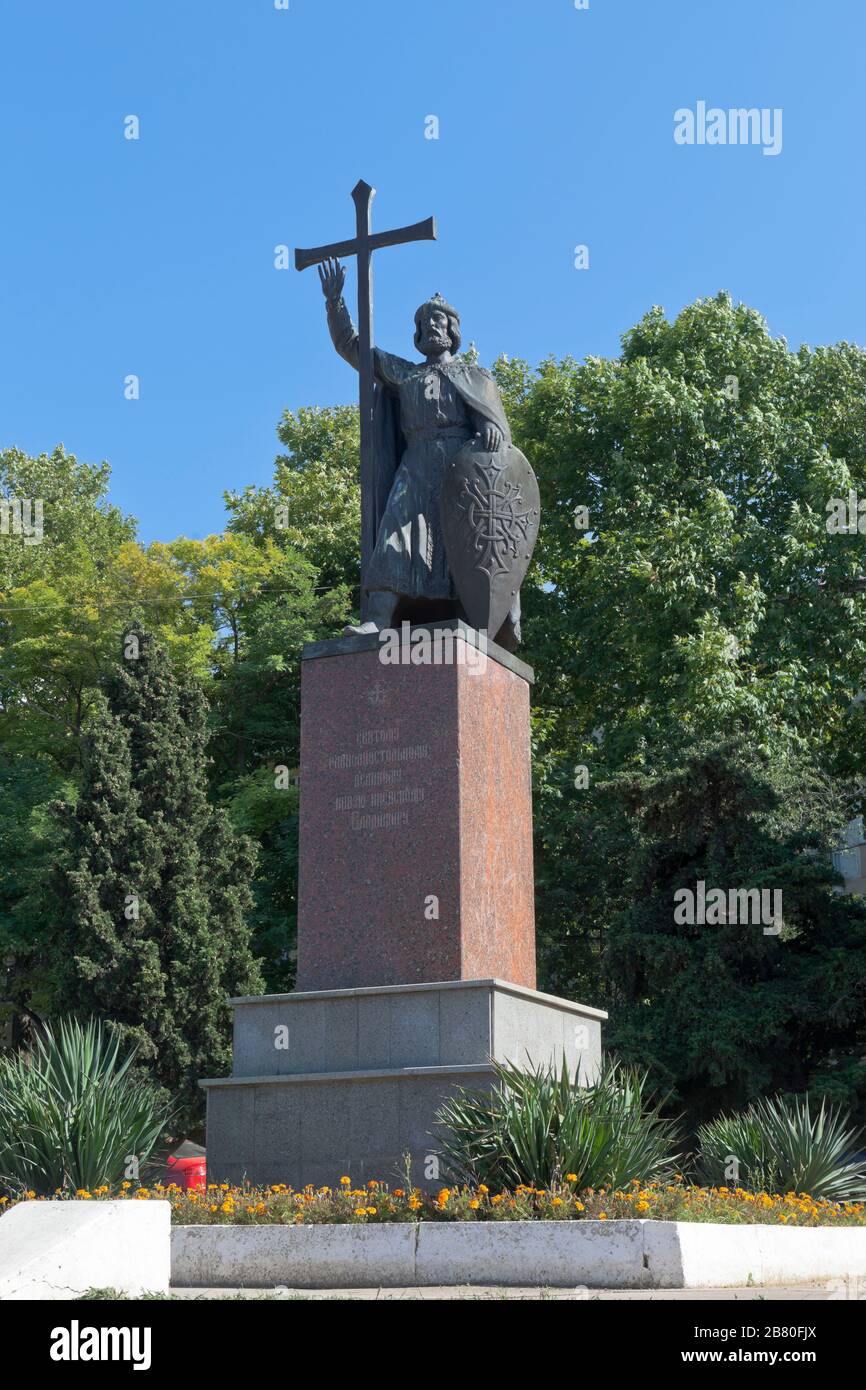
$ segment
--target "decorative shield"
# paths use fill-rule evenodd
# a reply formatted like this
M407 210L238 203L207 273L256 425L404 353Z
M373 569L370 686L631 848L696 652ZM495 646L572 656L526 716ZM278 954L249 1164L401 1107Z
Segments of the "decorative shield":
M540 510L537 480L526 457L513 444L491 454L470 442L452 458L446 468L442 496L442 523L446 552L455 587L470 624L495 639L520 588L531 558L539 527Z

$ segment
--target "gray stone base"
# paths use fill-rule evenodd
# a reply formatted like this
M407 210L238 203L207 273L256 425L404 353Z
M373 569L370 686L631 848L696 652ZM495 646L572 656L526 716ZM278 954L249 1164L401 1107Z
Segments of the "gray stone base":
M522 1065L567 1061L571 1072L587 1082L595 1076L600 1061L602 1012L495 979L288 994L234 1000L233 1075L200 1082L207 1092L207 1180L238 1183L334 1186L345 1173L357 1184L376 1178L394 1186L404 1177L403 1154L411 1154L411 1179L417 1186L436 1187L444 1178L437 1152L435 1114L442 1100L460 1086L485 1090L494 1078L490 1059Z

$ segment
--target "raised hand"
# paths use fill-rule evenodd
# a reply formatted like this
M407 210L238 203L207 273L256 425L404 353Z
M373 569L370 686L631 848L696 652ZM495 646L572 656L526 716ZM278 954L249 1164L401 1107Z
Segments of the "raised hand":
M327 301L337 300L341 295L345 279L346 269L336 258L331 258L319 264L317 268L324 295Z

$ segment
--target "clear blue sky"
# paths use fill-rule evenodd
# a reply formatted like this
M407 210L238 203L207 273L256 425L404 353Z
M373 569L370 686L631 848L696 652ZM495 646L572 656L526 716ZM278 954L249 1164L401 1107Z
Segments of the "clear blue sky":
M586 12L563 0L293 0L286 12L260 0L3 0L0 41L0 443L40 453L61 441L82 459L112 463L112 499L140 519L142 539L200 536L223 527L222 490L269 480L277 447L274 430L283 408L352 401L356 378L330 349L316 273L273 269L274 245L310 245L352 234L351 188L360 176L378 188L373 220L380 229L437 214L439 241L381 251L376 260L376 338L383 347L411 354L411 313L436 288L455 303L486 364L502 352L527 357L616 353L620 334L656 302L670 312L723 288L759 309L792 344L866 340L864 241L866 6L859 0L592 0ZM752 146L679 146L673 140L674 112L703 100L710 106L783 108L783 149L775 158ZM141 400L124 400L123 381L132 372L141 378ZM124 140L123 121L130 113L141 118L139 141ZM574 270L573 248L589 245L590 270ZM423 138L428 115L439 117L440 139Z

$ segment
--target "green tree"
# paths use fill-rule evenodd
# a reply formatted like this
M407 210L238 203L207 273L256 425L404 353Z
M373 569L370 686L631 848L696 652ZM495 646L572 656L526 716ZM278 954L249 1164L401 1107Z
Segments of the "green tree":
M53 990L50 972L33 947L44 931L44 919L35 906L57 855L57 826L47 807L60 794L73 804L81 780L83 738L100 711L100 682L114 665L120 637L133 621L143 621L168 649L175 668L205 678L210 672L214 630L208 616L195 609L185 593L185 578L159 555L147 555L135 539L135 523L108 502L109 466L82 464L60 447L35 459L15 448L0 452L0 499L6 500L0 533L0 829L4 866L0 874L0 950L6 976L4 1013L11 1014L13 1040L20 1037L29 1012L44 1013ZM22 519L31 521L29 537L14 521L15 502L22 503ZM41 510L41 527L34 526L37 505Z
M36 888L50 875L57 848L56 829L49 808L52 800L64 795L71 796L74 790L63 782L51 760L44 756L21 756L6 746L0 748L0 1041L16 1046L28 1036L30 1017L44 1018L52 989L37 945L44 936L44 918L36 905Z
M28 539L16 534L11 521L0 536L0 592L4 593L36 578L44 579L69 572L73 555L88 556L92 564L107 560L124 542L134 538L136 523L108 501L109 466L81 463L59 444L51 453L32 457L15 447L0 451L0 498L31 503L31 518L35 519L37 502L42 510L41 536Z
M251 917L255 953L261 958L267 989L278 992L293 988L297 913L297 846L301 652L306 641L339 631L350 615L348 587L322 587L314 564L280 533L280 541L251 529L210 536L202 541L184 539L150 548L149 556L171 567L203 629L216 632L211 652L212 794L228 810L237 829L253 837L259 849L252 887L255 902Z
M722 294L686 307L672 322L655 308L624 339L618 359L546 361L535 372L519 361L501 361L496 368L517 440L537 469L542 497L542 531L525 595L524 652L537 670L533 701L539 932L544 983L565 993L591 986L606 932L622 905L621 864L629 860L631 831L601 788L618 772L653 775L709 735L746 739L757 748L789 748L829 775L866 781L866 704L859 698L866 668L866 536L829 534L827 503L853 490L866 497L866 351L850 344L792 352L756 312Z
M763 1094L812 1091L853 1107L866 1101L866 1079L861 1060L866 1048L866 903L840 894L831 856L850 806L842 784L814 771L803 758L716 742L696 749L663 771L644 775L621 773L610 788L635 835L631 855L620 864L626 891L609 927L602 958L612 1019L606 1039L624 1058L650 1065L659 1085L673 1092L695 1124L722 1110L740 1110ZM710 889L778 891L782 917L781 930L744 920L744 901L731 913L687 913L682 889L697 895L699 882Z
M125 638L124 658L106 681L104 713L86 736L83 783L76 807L58 806L63 845L53 887L52 941L58 982L55 1011L97 1015L109 1020L125 1042L138 1044L140 1059L181 1102L188 1125L199 1112L198 1078L230 1069L229 995L260 992L261 976L250 949L248 918L256 853L251 841L234 833L225 811L209 804L207 792L207 716L205 699L196 680L175 677L165 651L139 626Z
M337 635L358 607L360 508L357 411L347 406L285 412L277 433L286 450L277 457L272 485L225 495L229 518L226 536L211 539L220 552L199 558L173 544L171 551L196 574L196 590L224 622L220 675L214 695L214 784L238 828L252 835L260 846L259 867L254 886L256 946L261 955L269 989L284 990L293 987L297 908L298 793L294 774L299 763L300 661L304 641Z
M360 555L359 431L357 410L350 406L300 409L296 414L286 410L277 433L287 452L277 456L273 484L267 488L247 487L242 493L226 493L230 531L271 539L303 555L316 568L318 585L327 590L348 587L357 608Z
M636 1008L614 941L641 902L632 867L647 851L641 817L623 800L624 785L652 786L682 770L708 737L743 744L760 764L797 765L799 778L866 783L866 703L861 699L866 653L866 536L828 533L827 504L833 497L866 496L866 352L850 344L791 352L756 312L722 295L689 305L671 322L656 308L624 336L618 357L543 362L538 369L505 358L495 366L517 441L534 464L542 492L542 531L524 592L524 655L537 670L533 698L537 908L542 983L558 993L613 1003L612 1029ZM25 932L19 896L54 854L38 786L22 763L53 767L44 796L63 778L74 798L82 738L99 723L101 682L120 632L135 619L157 633L175 668L207 684L211 703L210 794L260 846L252 919L271 988L291 985L297 792L276 774L298 764L299 656L304 640L335 634L357 604L358 552L357 411L340 407L287 412L279 427L281 451L271 486L229 494L227 535L140 549L128 521L106 505L107 470L87 470L65 456L4 455L6 495L55 497L45 512L45 543L24 551L20 537L1 537L0 686L8 795L0 806L10 837L27 836L30 847L3 880L14 923ZM850 1011L837 1038L819 1032L809 1074L828 1087L847 1075L859 1024ZM681 1078L696 1112L718 1089L747 1094L759 1068L723 1079ZM802 945L792 945L784 1008L809 1011L818 985L792 968ZM859 944L846 928L836 960L858 978ZM659 1034L657 1067L664 1075L678 1038ZM685 1011L674 1012L685 1054L694 1024ZM828 804L802 835L848 811ZM777 851L764 836L768 872Z
M102 557L81 549L72 549L66 557L66 569L53 575L47 570L1 596L2 654L0 661L0 698L4 712L3 741L17 752L49 756L63 775L77 778L80 774L81 740L98 704L101 679L113 665L120 636L135 620L146 624L170 653L174 668L205 677L211 666L214 630L207 615L190 604L182 575L160 555L150 556L135 541L123 541L115 553Z

